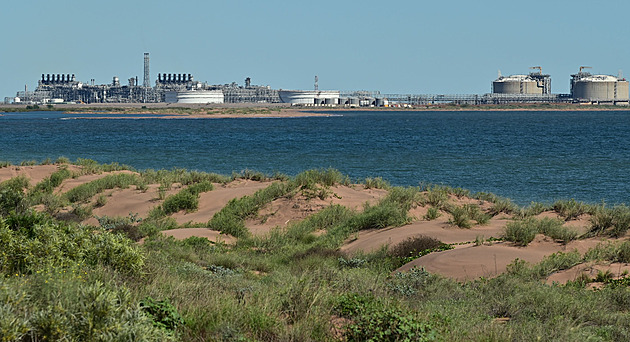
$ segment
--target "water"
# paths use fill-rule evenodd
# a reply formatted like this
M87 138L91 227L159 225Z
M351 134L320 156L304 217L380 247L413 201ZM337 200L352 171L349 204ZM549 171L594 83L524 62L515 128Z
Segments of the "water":
M141 169L177 167L226 174L248 169L272 173L276 171L293 175L306 169L334 167L356 179L381 176L395 185L417 185L421 182L435 183L494 193L511 198L522 205L534 201L550 202L559 199L573 198L587 202L628 203L630 184L627 179L630 162L630 111L530 112L375 112L344 112L337 117L200 119L71 119L83 116L52 112L8 113L0 118L0 159L18 163L24 160L64 157L94 159L102 163L118 162Z

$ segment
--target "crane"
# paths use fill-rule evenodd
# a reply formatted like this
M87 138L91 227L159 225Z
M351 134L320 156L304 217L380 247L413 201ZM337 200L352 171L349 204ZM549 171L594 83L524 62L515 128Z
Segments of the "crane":
M583 70L584 69L588 69L586 68L591 69L593 68L589 66L588 66L580 66L579 71L581 74Z
M530 69L537 69L540 71L537 73L542 74L542 67L540 66L532 66L534 67L530 67Z

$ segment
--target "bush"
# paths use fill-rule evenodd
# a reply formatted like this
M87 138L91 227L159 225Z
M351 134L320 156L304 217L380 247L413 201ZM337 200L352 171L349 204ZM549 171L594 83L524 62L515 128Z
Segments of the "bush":
M34 194L43 192L48 194L52 193L54 189L61 185L64 180L70 178L72 174L65 165L60 170L56 171L48 177L38 183L32 191Z
M448 209L452 217L448 222L448 223L456 226L460 228L471 228L472 226L469 220L468 212L466 208L454 206Z
M430 325L422 322L413 315L395 307L386 307L371 296L365 296L357 294L348 294L340 297L335 306L335 310L340 316L352 319L354 321L345 327L344 337L349 341L369 341L373 342L382 341L432 341L436 339L435 333Z
M501 213L510 214L516 211L518 208L511 200L503 198L495 198L492 206L489 211L489 215L495 216Z
M391 187L389 183L385 179L384 181L381 177L371 178L369 178L369 177L365 179L364 184L365 188L368 189L388 189Z
M25 282L0 279L0 301L4 303L0 307L0 337L5 341L127 341L135 340L150 341L172 341L172 335L154 327L132 298L131 293L125 288L96 281L88 284L77 278L75 272L66 272L50 269L31 277Z
M157 301L150 297L148 297L140 302L140 307L151 319L154 326L165 330L174 331L179 326L184 325L184 320L173 305L167 300Z
M433 186L426 186L426 191L424 194L424 198L420 201L425 205L430 205L437 208L443 208L448 202L448 192L442 187L437 186L433 185Z
M404 258L412 256L416 256L425 251L429 251L435 249L439 247L444 243L434 238L422 235L418 236L410 237L395 245L389 249L388 254L393 257Z
M569 200L562 200L558 201L553 204L553 210L560 215L564 217L566 221L570 220L575 219L589 211L589 207L582 202L578 202L573 199Z
M578 238L578 231L563 226L563 221L561 220L550 218L543 218L537 221L531 220L536 223L538 232L561 242L565 244Z
M28 213L20 215L13 214L0 221L0 244L3 248L0 254L0 271L5 274L22 273L28 274L48 266L61 267L83 262L92 265L103 264L124 272L137 272L144 263L144 256L129 239L103 231L93 232L93 227L76 226L72 224L54 221L50 216L38 213Z
M427 212L423 217L425 220L430 221L436 219L440 216L441 216L440 210L434 207L429 207L431 208L428 208Z
M83 184L72 189L65 194L66 198L72 203L87 201L95 195L107 189L122 188L127 188L131 185L143 186L144 182L135 174L120 173L106 176L88 183Z
M165 199L161 206L165 215L169 215L180 211L185 210L188 212L192 212L198 209L198 200L197 196L189 192L183 191L178 193L170 196Z
M506 226L504 233L504 238L509 241L511 241L519 245L524 246L528 245L535 237L538 232L537 226L535 224L532 220L521 221L509 222Z
M624 236L630 228L630 208L624 205L615 206L611 209L607 208L603 204L595 208L590 219L591 225L590 234L600 235L606 232L611 236L617 238Z

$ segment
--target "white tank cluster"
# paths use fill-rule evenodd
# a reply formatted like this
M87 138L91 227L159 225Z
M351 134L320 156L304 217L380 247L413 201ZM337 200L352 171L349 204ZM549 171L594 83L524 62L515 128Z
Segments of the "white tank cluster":
M559 100L580 103L609 104L630 104L629 97L630 97L628 81L620 75L616 76L606 75L594 75L583 70L590 67L581 66L577 74L573 74L570 82L571 88L571 93L563 95L551 95L551 80L549 75L542 74L542 68L538 66L530 69L538 69L538 72L533 72L527 75L520 75L502 76L499 71L499 77L492 84L492 95L512 97L516 98L526 96L532 101L545 96L557 96Z
M579 73L571 75L571 95L574 101L578 102L599 103L607 103L616 104L629 102L629 82L621 76L601 75L594 75L582 70L586 67L581 67Z

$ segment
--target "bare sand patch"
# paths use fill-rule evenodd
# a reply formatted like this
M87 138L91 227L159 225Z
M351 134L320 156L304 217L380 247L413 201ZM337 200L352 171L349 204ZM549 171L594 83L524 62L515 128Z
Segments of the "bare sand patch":
M327 199L330 204L339 204L348 207L348 208L361 211L366 202L373 205L388 194L388 191L383 189L366 189L361 185L343 186L345 185L338 185L330 188L333 194L329 199Z
M591 279L595 279L600 272L605 273L610 272L612 278L615 279L622 277L630 272L630 264L624 263L619 263L599 264L593 262L589 263L585 263L577 265L569 269L556 272L547 278L546 283L551 285L552 283L565 284L569 281L574 281L578 279L582 276L587 276Z
M211 191L200 194L199 203L199 209L193 213L179 212L172 215L176 220L178 224L183 224L189 222L197 223L208 222L216 212L220 211L230 200L252 194L261 189L265 188L271 184L271 182L262 182L240 179L238 179L225 185L221 185L215 184L215 189Z
M401 227L388 228L379 230L368 230L359 232L355 239L341 247L341 250L347 253L354 253L361 251L368 253L379 249L384 245L394 246L408 238L420 235L432 237L449 244L467 242L475 240L478 236L486 238L495 237L499 237L508 221L503 219L493 219L486 225L482 226L478 225L468 229L461 228L453 226L447 223L445 219L440 220L426 221L417 221Z
M93 216L125 217L131 214L133 215L137 214L141 218L146 218L148 214L155 206L159 205L162 201L158 200L159 196L158 190L160 186L156 184L148 185L148 190L143 192L134 188L106 190L103 194L107 197L107 202L104 206L93 209ZM98 225L98 221L94 218L91 218L82 222L87 224ZM176 193L180 190L172 188L166 192L166 196Z
M396 271L406 271L414 267L423 267L428 271L461 281L471 280L481 277L494 277L506 271L507 266L517 258L532 263L538 263L546 256L564 249L564 246L550 241L546 241L539 237L527 247L519 247L507 242L498 242L491 245L482 245L478 246L470 245L446 251L432 253L424 256L402 266Z
M0 168L0 182L2 182L12 178L20 176L24 176L29 179L31 185L35 185L51 175L62 167L62 165L54 165L49 165L20 166L11 166ZM65 165L71 170L77 170L78 167L71 165Z

